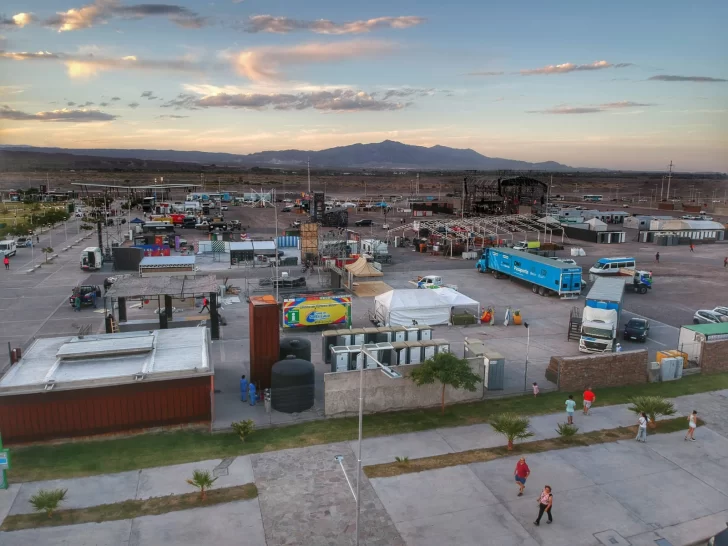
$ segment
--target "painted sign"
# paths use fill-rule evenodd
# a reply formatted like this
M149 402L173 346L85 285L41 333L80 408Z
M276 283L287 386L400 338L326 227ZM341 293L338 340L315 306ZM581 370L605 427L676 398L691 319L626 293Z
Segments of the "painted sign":
M334 324L343 327L351 327L351 296L346 296L330 297L303 297L284 300L283 309L283 328L301 328L313 326Z

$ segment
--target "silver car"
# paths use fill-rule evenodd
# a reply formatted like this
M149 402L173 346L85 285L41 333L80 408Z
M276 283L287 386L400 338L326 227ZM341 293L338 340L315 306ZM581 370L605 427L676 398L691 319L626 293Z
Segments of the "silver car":
M721 323L728 322L728 316L720 314L716 312L709 310L699 310L694 313L693 322L695 324L717 324Z
M712 310L713 312L728 317L728 307L724 306L718 306Z

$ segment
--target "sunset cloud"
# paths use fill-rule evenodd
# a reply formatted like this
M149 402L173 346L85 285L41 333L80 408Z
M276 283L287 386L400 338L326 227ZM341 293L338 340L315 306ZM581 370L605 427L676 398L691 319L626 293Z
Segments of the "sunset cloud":
M614 64L602 60L587 64L581 64L567 63L555 65L550 65L535 69L521 70L520 75L539 75L560 74L583 71L593 71L611 68L622 68L632 66L632 63L620 63Z
M78 109L74 110L64 109L50 111L40 112L33 114L11 109L7 106L0 106L0 119L19 121L35 121L56 122L79 123L84 123L100 121L112 121L118 117L113 115L96 110Z
M0 51L0 60L29 61L53 61L65 63L69 77L76 79L85 79L95 76L101 71L118 70L159 70L189 72L197 72L202 71L202 65L184 60L147 60L139 59L135 56L128 56L117 58L98 56L91 54L78 54L54 53L45 51L33 52L6 52Z
M19 13L9 18L7 17L0 16L0 28L9 29L22 28L31 23L35 21L35 16L31 13Z
M165 4L147 4L123 5L117 0L96 0L96 2L79 8L72 8L65 12L59 12L54 16L46 20L44 24L56 29L60 32L74 31L92 27L98 24L104 23L116 17L124 19L139 19L156 16L166 17L172 22L185 28L201 28L205 23L205 19L187 8L181 6Z
M235 66L240 74L254 81L265 80L280 80L286 78L280 71L292 65L334 62L350 59L378 57L395 50L395 46L389 42L375 41L353 40L348 42L328 43L311 43L288 47L266 47L242 51L234 57Z
M220 93L203 96L184 93L162 105L166 108L197 110L208 108L228 108L258 110L302 110L311 109L323 111L342 112L365 111L393 111L405 108L411 104L389 100L393 96L403 95L386 95L380 99L377 93L370 93L349 89L338 89L303 93Z
M258 15L250 17L245 27L246 32L255 33L262 32L284 34L299 31L309 31L317 34L334 35L357 34L367 33L379 29L406 29L423 23L427 20L422 17L413 16L383 17L339 23L324 19L314 20L299 20L286 17L275 17L271 15Z
M617 101L619 102L605 103L594 106L572 106L562 105L549 109L545 110L527 111L527 113L548 114L562 114L566 115L573 114L586 114L601 113L613 110L655 106L653 104L645 103L640 103L632 101Z
M504 72L502 71L474 71L476 72L471 72L466 74L466 75L473 76L499 76L504 74Z
M700 76L689 76L667 75L657 75L649 78L649 80L657 81L676 82L689 82L712 83L728 82L728 79Z

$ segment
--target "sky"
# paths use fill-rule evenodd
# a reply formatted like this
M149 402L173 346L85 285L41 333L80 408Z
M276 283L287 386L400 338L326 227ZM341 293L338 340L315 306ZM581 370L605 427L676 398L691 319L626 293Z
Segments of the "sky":
M675 1L549 2L537 1L481 2L284 0L221 0L139 4L129 0L45 0L35 1L5 0L0 9L0 144L89 148L148 148L246 153L282 149L317 149L389 139L415 145L469 148L488 156L533 161L556 161L575 167L664 170L672 160L677 171L728 171L728 32L728 1L716 0L688 3Z

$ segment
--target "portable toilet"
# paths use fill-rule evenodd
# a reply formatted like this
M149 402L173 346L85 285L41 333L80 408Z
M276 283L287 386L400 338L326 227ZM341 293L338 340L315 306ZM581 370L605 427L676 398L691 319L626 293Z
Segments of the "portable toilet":
M373 369L378 367L377 361L381 361L379 353L379 349L376 344L372 343L364 344L364 348L369 354L365 354L366 366L367 369Z
M423 360L431 359L435 356L437 349L437 343L431 340L426 341L421 341L420 343L422 347L422 354Z
M324 359L325 363L331 363L331 347L338 345L337 340L339 330L327 330L322 333L322 355L324 355Z
M407 351L408 355L408 364L417 364L422 362L422 347L420 341L409 341L405 343L408 349Z
M400 365L409 363L408 356L408 350L407 343L402 341L396 341L391 343L392 347L392 365Z
M418 325L419 333L419 339L423 341L428 341L432 339L432 327L428 325L420 325L419 327Z
M330 348L332 355L330 359L331 363L331 372L341 372L349 370L350 362L350 353L348 347L344 346L334 346Z
M660 362L660 375L661 381L668 381L677 379L677 369L678 367L682 368L682 357L670 357L668 358L662 358Z
M447 340L441 339L435 339L430 341L435 344L436 350L436 355L437 353L446 352L450 352L450 344Z
M391 341L398 342L403 342L407 341L407 329L403 326L400 325L391 327L392 334Z
M343 329L345 330L337 330L336 345L339 346L347 346L352 345L352 336L349 330Z
M363 328L365 339L365 343L369 344L378 342L377 336L379 335L379 329L375 327L367 327Z
M350 332L351 336L352 336L350 345L364 345L366 342L365 337L365 333L363 328L359 328L357 329L351 329Z
M483 354L485 370L485 387L489 390L504 390L504 384L505 358L499 353L486 347Z
M381 342L376 344L381 364L389 365L396 364L396 355L392 354L394 353L392 344L388 342Z
M418 341L419 339L419 331L420 331L418 327L407 327L406 330L406 341Z

